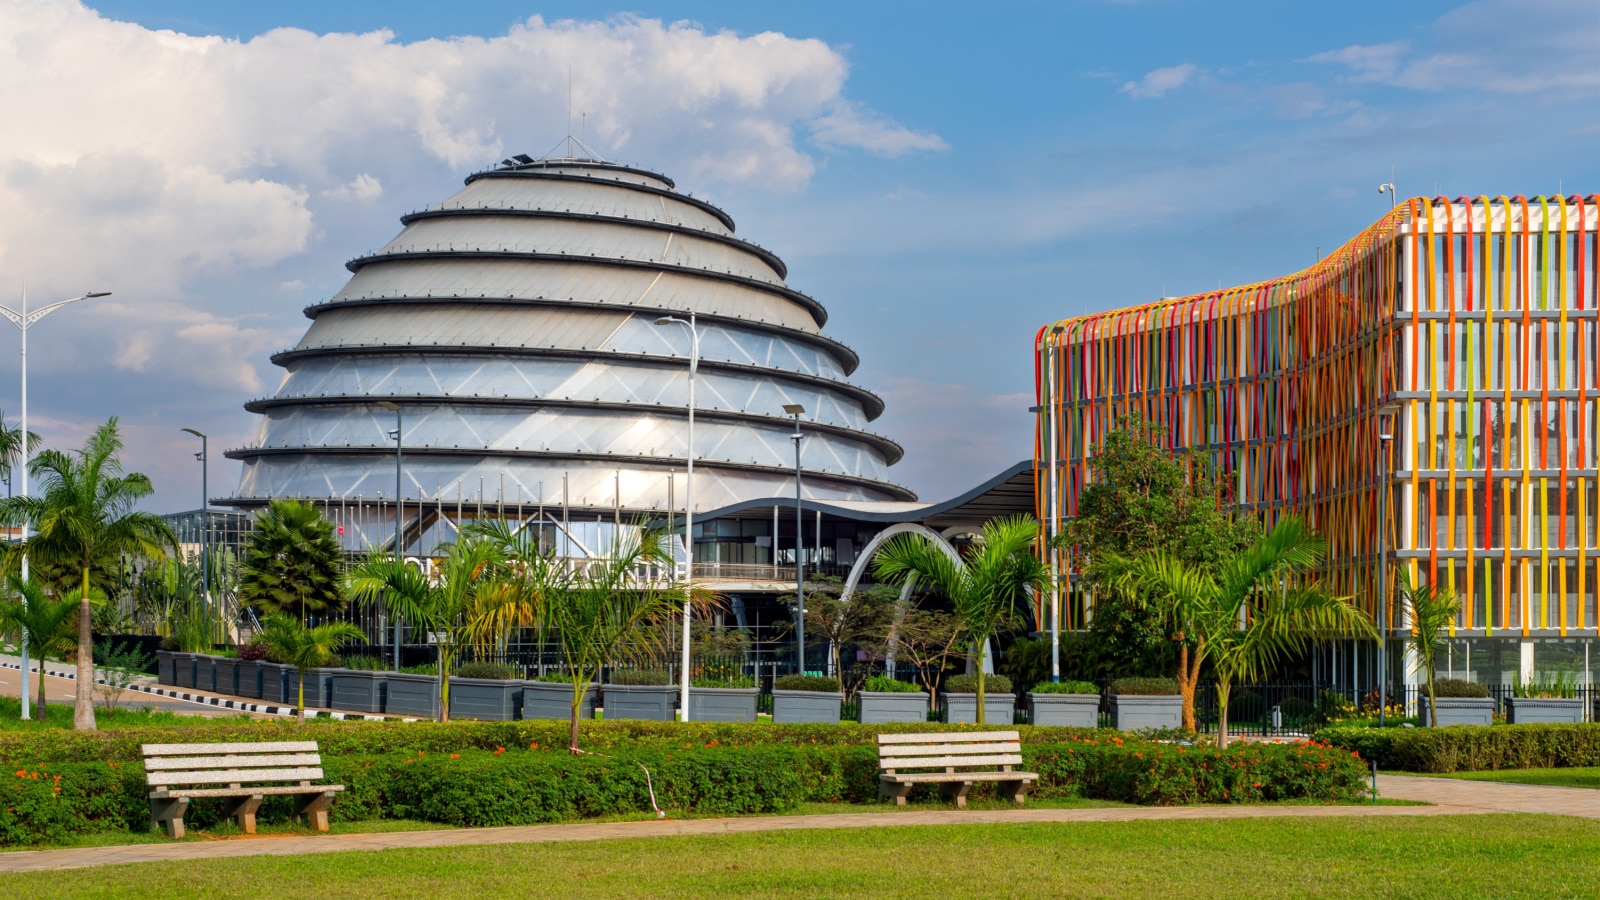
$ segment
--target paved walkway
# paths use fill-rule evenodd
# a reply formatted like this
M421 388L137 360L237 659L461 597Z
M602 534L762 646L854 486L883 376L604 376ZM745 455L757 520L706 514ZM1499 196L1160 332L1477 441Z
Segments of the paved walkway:
M1565 815L1600 819L1600 789L1518 784L1447 778L1379 775L1378 782L1380 794L1386 798L1423 801L1459 812L1532 813Z

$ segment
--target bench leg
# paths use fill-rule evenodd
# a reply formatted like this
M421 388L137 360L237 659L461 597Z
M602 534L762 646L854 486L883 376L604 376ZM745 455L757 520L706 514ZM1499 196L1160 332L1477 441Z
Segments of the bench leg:
M182 839L185 835L184 816L190 802L186 797L152 797L150 801L151 807L150 830L162 829L171 839Z
M972 782L963 781L961 782L946 782L942 784L942 794L947 802L953 802L958 809L966 809L966 798L972 786Z
M318 832L329 832L328 810L334 797L333 791L312 794L300 795L296 798L295 817L297 821L303 816L308 817L310 823Z
M263 798L262 794L242 797L229 798L230 802L225 811L225 817L234 818L242 832L248 834L256 834L256 815Z
M1025 780L997 782L997 795L999 799L1009 797L1019 805L1024 805L1027 791L1032 787L1033 782Z
M879 793L879 802L892 798L897 806L906 806L909 793L914 785L910 783L903 783L880 780Z

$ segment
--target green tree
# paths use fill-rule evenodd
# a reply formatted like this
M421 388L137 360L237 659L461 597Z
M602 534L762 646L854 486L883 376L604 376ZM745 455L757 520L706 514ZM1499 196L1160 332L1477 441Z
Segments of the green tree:
M1425 675L1429 700L1430 726L1437 727L1437 700L1434 688L1437 652L1461 608L1462 600L1453 590L1432 585L1425 581L1419 584L1413 582L1408 567L1401 566L1399 576L1399 591L1402 602L1410 606L1412 631L1407 641L1415 653L1417 670Z
M1095 595L1090 629L1102 675L1148 675L1173 665L1183 698L1183 725L1194 729L1193 699L1200 668L1192 635L1143 596L1119 589L1096 575L1095 561L1108 554L1127 558L1159 550L1193 567L1215 569L1261 535L1258 523L1252 516L1225 514L1229 499L1200 456L1175 456L1157 444L1154 427L1135 415L1121 419L1091 458L1092 479L1080 493L1076 514L1057 538L1057 545L1073 549Z
M1228 708L1232 686L1239 681L1264 678L1287 655L1303 651L1313 640L1352 635L1376 636L1371 620L1346 600L1326 594L1311 578L1326 554L1326 543L1294 516L1282 518L1267 535L1213 567L1190 564L1162 549L1131 557L1108 553L1098 558L1096 575L1115 587L1144 596L1182 629L1192 645L1195 670L1208 659L1217 681L1219 719L1218 746L1228 746Z
M1033 549L1038 535L1038 522L1025 515L994 519L984 524L982 539L973 545L963 560L950 557L942 546L922 533L897 534L882 545L874 561L876 576L888 583L902 585L912 578L946 597L952 603L956 617L974 647L977 666L977 723L985 724L984 656L988 642L1035 590L1041 589L1049 572Z
M0 409L0 479L11 485L16 466L24 461L25 454L31 457L40 443L40 438L37 433L29 432L25 452L20 426L6 424L4 412Z
M838 577L819 575L807 582L805 619L808 633L828 639L829 664L833 672L841 677L841 697L844 689L841 650L843 645L881 636L891 624L899 591L883 585L859 586L847 600L841 598L844 583ZM795 594L789 594L779 598L793 608Z
M124 473L118 456L123 448L115 417L92 433L82 449L74 453L46 449L30 462L30 472L42 487L38 496L10 498L0 503L0 520L11 525L31 522L36 533L14 549L47 564L73 564L81 574L76 678L81 685L93 684L93 667L91 570L97 562L124 554L136 557L153 557L178 547L173 532L159 516L134 509L136 503L154 491L149 478L140 473ZM80 730L95 729L92 690L77 690L73 728Z
M495 543L477 538L466 538L452 545L433 578L401 557L375 552L349 572L345 588L352 601L369 606L386 603L390 614L436 635L441 668L440 721L449 720L449 678L457 654L473 633L486 633L493 627L486 622L484 612L514 608L502 600L515 595L521 584L507 576L504 554Z
M293 616L283 613L272 613L262 620L263 627L258 640L268 648L269 655L276 661L295 666L299 677L297 706L299 722L305 723L304 677L309 669L326 666L334 659L339 649L349 642L364 639L363 633L353 624L342 622L328 623L312 628Z
M27 630L31 647L40 665L36 701L41 721L45 718L46 700L44 662L49 654L66 654L74 648L77 640L74 615L78 610L79 599L70 596L59 600L49 600L40 584L30 579L26 582L11 574L7 579L18 600L0 602L0 629L18 636L22 628ZM23 690L26 690L27 673L22 673Z
M303 619L311 614L338 610L344 601L341 586L344 553L332 526L312 504L296 500L275 500L256 516L252 530L245 540L237 578L237 595L241 603L257 607L267 613L290 612Z

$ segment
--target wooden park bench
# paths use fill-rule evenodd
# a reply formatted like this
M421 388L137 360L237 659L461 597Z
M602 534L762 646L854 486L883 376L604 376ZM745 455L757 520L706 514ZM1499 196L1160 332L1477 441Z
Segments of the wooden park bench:
M1009 731L879 735L880 801L892 797L898 805L904 806L913 787L922 783L940 783L946 800L953 800L958 808L965 808L967 794L975 782L997 782L998 795L1023 804L1027 790L1039 780L1037 773L1013 771L1013 767L1022 765L1019 732Z
M335 794L344 790L344 785L311 784L324 777L316 741L188 744L142 744L151 808L151 829L161 826L174 840L185 836L184 816L192 798L223 798L229 801L226 815L236 820L246 834L256 833L256 813L265 796L287 795L296 797L295 817L307 816L318 831L328 832L328 811Z

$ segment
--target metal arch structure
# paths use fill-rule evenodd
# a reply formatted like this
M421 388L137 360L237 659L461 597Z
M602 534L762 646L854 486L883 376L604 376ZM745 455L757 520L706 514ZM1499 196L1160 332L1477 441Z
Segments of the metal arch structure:
M695 316L706 324L700 372L705 439L696 441L696 513L779 495L790 481L786 422L775 415L785 404L804 404L811 433L801 463L809 502L912 502L916 494L890 480L888 469L903 453L896 443L867 429L884 409L879 396L846 380L859 363L855 353L821 332L828 319L823 304L786 284L788 269L776 253L736 236L732 216L679 190L667 176L590 157L513 158L471 176L453 196L402 218L402 231L384 246L347 262L350 278L338 292L304 311L311 323L299 344L271 358L285 373L274 393L246 404L260 419L253 441L226 454L243 463L239 486L226 504L250 509L282 496L359 509L355 516L387 516L397 500L440 519L460 514L463 498L479 506L555 509L589 523L685 513L682 469L687 453L688 336L653 326L661 316ZM387 447L385 402L403 406L407 425L404 482L396 499Z

